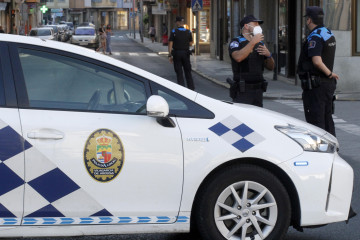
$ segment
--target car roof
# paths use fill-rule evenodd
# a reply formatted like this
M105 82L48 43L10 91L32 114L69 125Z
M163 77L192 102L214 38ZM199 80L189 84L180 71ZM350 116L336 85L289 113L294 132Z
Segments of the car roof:
M192 100L195 100L197 93L168 80L139 68L121 61L105 55L95 52L91 49L85 48L71 44L49 40L43 40L39 38L30 38L26 36L7 34L0 34L0 42L3 41L9 42L26 44L50 48L72 53L93 59L98 60L103 62L123 69L131 72L138 75L163 85L176 92L180 93L184 96Z

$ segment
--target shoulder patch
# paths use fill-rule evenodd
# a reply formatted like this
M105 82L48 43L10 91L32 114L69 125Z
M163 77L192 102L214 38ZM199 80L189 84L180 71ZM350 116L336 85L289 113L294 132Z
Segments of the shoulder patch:
M316 44L316 41L309 41L308 48L308 49L315 48Z
M234 41L230 43L230 49L236 48L239 47L239 42L238 41Z

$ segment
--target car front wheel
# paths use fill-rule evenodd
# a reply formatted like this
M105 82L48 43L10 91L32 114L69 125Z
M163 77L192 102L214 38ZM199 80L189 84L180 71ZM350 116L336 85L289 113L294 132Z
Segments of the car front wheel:
M200 233L204 239L261 240L261 239L272 240L279 240L283 238L287 231L290 222L291 212L290 200L286 190L282 183L270 172L263 168L251 165L238 165L226 169L216 174L211 179L205 186L200 193L201 194L196 206L195 216L197 225Z

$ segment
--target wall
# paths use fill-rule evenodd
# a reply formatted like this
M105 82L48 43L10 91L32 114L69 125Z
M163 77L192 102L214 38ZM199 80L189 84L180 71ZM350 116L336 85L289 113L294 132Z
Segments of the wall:
M334 66L334 72L340 76L337 87L337 91L348 92L360 92L360 84L358 71L360 64L360 57L352 56L352 31L332 31L336 38L337 43L336 48L336 54Z

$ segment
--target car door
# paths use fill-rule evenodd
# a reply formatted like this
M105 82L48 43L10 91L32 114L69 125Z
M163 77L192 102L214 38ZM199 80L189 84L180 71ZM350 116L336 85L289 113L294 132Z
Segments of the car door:
M0 128L0 225L20 225L23 213L24 176L24 153L30 146L22 137L21 132L21 128L18 109L17 108L15 88L13 82L13 76L9 56L7 44L4 42L0 42Z
M165 127L159 124L156 119L146 115L146 102L150 93L149 82L127 71L91 59L68 53L37 47L22 45L12 46L12 56L14 63L19 69L16 74L17 92L19 97L20 115L24 137L33 145L32 151L25 155L26 184L23 225L71 224L151 223L174 223L178 214L182 191L183 173L183 155L180 131L178 127Z

